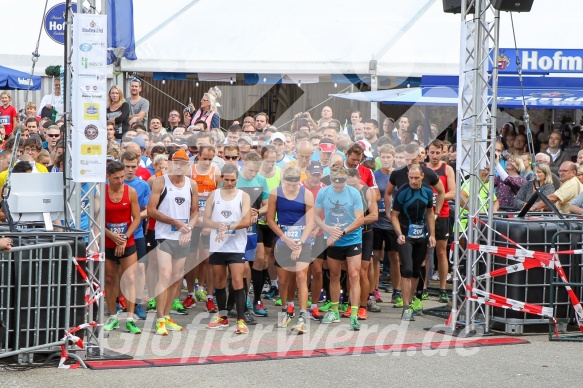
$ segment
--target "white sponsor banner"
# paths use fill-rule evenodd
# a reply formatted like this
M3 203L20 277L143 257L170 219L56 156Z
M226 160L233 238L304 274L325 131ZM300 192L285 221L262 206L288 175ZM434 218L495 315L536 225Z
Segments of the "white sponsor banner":
M72 136L72 177L74 182L105 182L106 178L107 148L106 114L107 106L107 86L106 79L107 63L106 59L107 49L107 16L90 14L75 14L73 28L73 45L72 112L73 127Z

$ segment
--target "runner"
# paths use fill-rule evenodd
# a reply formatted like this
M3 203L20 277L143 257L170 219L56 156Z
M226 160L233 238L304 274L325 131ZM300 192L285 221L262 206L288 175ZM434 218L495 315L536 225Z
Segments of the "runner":
M399 260L397 249L397 239L389 218L386 211L385 193L389 178L393 170L393 166L395 153L395 148L390 143L379 147L379 156L381 164L381 168L373 172L379 187L381 195L381 199L378 203L379 219L373 223L373 262L369 271L369 280L374 294L367 303L367 307L371 312L379 307L375 304L382 302L377 288L380 280L380 262L383 258L385 251L388 255L390 266L390 277L392 289L392 303L402 306L402 300L400 283ZM390 201L388 204L390 210Z
M154 181L148 207L148 215L156 220L155 233L158 245L157 254L159 277L156 289L157 319L156 328L156 334L163 335L168 335L168 330L175 331L180 331L184 329L172 320L169 315L174 301L173 299L180 289L184 273L184 266L186 258L189 252L193 226L197 222L198 206L198 190L196 182L186 177L189 167L189 159L187 153L181 150L174 153L171 157L169 175L160 176Z
M324 188L319 191L315 204L315 222L317 226L324 230L327 237L327 260L330 271L330 288L331 310L328 311L321 322L325 324L340 322L338 307L340 296L340 279L342 262L346 260L348 275L350 280L351 326L355 331L360 329L357 316L358 307L360 300L360 274L362 246L362 227L364 220L363 204L358 190L346 185L346 180L348 176L347 170L341 166L333 166L330 173L332 185ZM321 218L321 211L324 211L324 219Z
M251 226L251 212L249 195L235 187L237 183L238 173L236 166L230 165L225 165L222 170L223 188L216 190L209 195L208 202L212 205L205 207L204 218L204 227L211 228L210 241L210 263L212 267L215 283L215 291L219 312L206 327L211 328L228 327L226 286L227 282L227 266L230 272L234 290L237 313L237 334L245 334L249 332L244 319L245 295L243 281L245 257L244 257L247 240L247 228Z
M312 276L311 293L311 298L310 315L312 319L320 321L323 317L318 308L320 294L323 287L323 263L326 258L326 243L323 230L314 225L311 235L313 245L311 251L312 255L311 262L311 272ZM319 181L323 174L323 165L318 161L311 161L306 170L307 178L300 184L311 192L316 199L319 190L327 186Z
M147 182L135 176L140 160L140 155L130 151L126 151L122 155L120 160L124 167L124 183L136 190L139 204L141 220L147 219L147 206L150 196L151 190ZM134 239L137 251L137 255L138 263L135 283L136 285L135 314L139 319L146 319L146 313L144 312L141 304L144 292L144 288L146 281L146 265L148 261L146 247L146 243L144 234L143 221L134 233Z
M122 290L127 299L127 313L126 330L134 334L140 334L141 330L136 325L134 320L135 294L135 277L137 258L134 233L141 223L138 195L135 190L124 183L124 165L116 161L111 161L106 168L108 182L106 186L105 213L105 259L105 294L110 316L104 327L104 331L110 331L120 327L116 309L116 298L119 292L117 275L119 266L124 280Z
M208 263L210 240L209 235L211 231L207 228L203 228L203 221L202 217L206 206L207 199L212 191L219 187L222 181L220 177L220 171L212 162L215 155L215 148L209 144L200 144L198 147L198 155L196 163L191 165L189 177L197 183L198 191L198 212L199 216L196 225L193 229L190 245L190 252L187 258L185 266L186 273L185 277L187 286L187 296L182 304L185 308L189 309L194 306L196 301L195 290L195 279L205 279L207 288L205 309L210 313L215 313L217 310L213 300L213 282L212 269Z
M451 227L449 223L450 210L449 201L454 200L456 188L455 175L453 168L441 160L443 152L443 142L439 140L433 140L429 145L429 156L430 160L428 166L435 171L442 183L445 191L444 202L442 207L435 222L435 234L436 242L435 253L437 257L438 269L440 286L439 303L446 303L450 301L446 291L446 283L449 272L449 263L446 250Z
M427 186L423 185L423 174L421 166L414 164L409 167L408 176L409 182L401 186L395 195L391 215L391 221L396 234L401 264L401 280L404 306L401 320L414 320L414 314L420 312L412 303L413 294L416 289L422 263L425 259L428 243L430 248L435 246L435 220L433 206L433 191ZM430 233L428 239L426 227Z
M307 331L306 322L308 318L308 282L307 277L311 256L311 233L314 221L312 209L314 202L313 194L300 185L301 171L299 166L292 165L284 168L282 186L272 190L269 197L267 222L269 226L277 236L275 248L275 259L280 287L280 296L282 300L282 311L278 325L279 328L286 328L294 314L294 295L289 293L288 281L294 271L299 292L300 314L297 323L290 329L301 334Z
M360 273L360 304L357 315L359 320L365 320L368 318L367 313L367 305L370 297L374 301L374 294L369 279L369 269L373 251L373 242L372 223L378 220L378 207L377 203L373 197L374 195L372 191L369 187L361 183L361 178L358 169L352 167L348 172L347 184L359 191L363 203L364 215L364 222L362 234L362 257ZM380 308L376 305L376 300L375 303L376 309L371 309L372 312L380 312ZM346 310L344 317L350 316L349 310Z

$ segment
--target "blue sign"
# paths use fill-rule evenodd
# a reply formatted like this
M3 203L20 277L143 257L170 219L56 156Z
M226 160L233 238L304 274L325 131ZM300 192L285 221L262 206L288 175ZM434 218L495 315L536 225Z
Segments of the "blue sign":
M56 42L60 44L64 44L65 36L65 25L66 3L59 3L51 8L46 14L44 20L44 27L45 31L50 38ZM77 12L76 2L71 4L71 9L73 13Z
M577 49L518 49L518 57L520 60L523 74L573 73L583 73L583 50ZM518 73L516 61L516 50L512 48L501 48L499 52L498 69L499 73L509 73L516 74Z

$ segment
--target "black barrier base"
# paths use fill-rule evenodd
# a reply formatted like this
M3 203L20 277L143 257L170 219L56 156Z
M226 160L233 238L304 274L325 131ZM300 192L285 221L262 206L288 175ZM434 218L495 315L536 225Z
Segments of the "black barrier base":
M104 349L100 355L99 348L94 344L88 344L87 349L85 353L85 361L113 360L131 360L135 358L130 355L117 352L108 349Z

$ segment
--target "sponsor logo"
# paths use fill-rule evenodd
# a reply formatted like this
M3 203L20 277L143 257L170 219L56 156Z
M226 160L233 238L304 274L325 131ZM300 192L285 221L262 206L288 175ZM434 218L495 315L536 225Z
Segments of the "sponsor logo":
M86 126L84 130L84 134L87 139L90 140L94 140L98 137L99 133L99 131L97 127L95 125L91 124L87 126Z
M178 205L182 205L185 201L185 198L181 197L175 197L175 201Z
M66 7L66 3L63 2L56 5L49 9L45 15L43 25L44 25L44 29L47 34L51 39L60 44L64 44L64 40ZM77 12L77 4L72 2L71 6L71 10L74 14Z
M84 120L99 120L100 117L99 112L99 104L95 103L85 103L84 106Z
M229 218L232 214L232 212L231 211L227 211L223 210L225 211L221 211L221 214L224 216L222 217Z
M92 46L93 47L91 43L84 43L79 46L79 49L84 52L88 52L92 50Z
M84 155L98 156L102 155L102 146L98 144L82 144L81 147L81 154Z
M89 24L89 27L82 27L81 30L83 33L94 34L102 34L104 31L104 29L98 25L95 21L92 20Z

